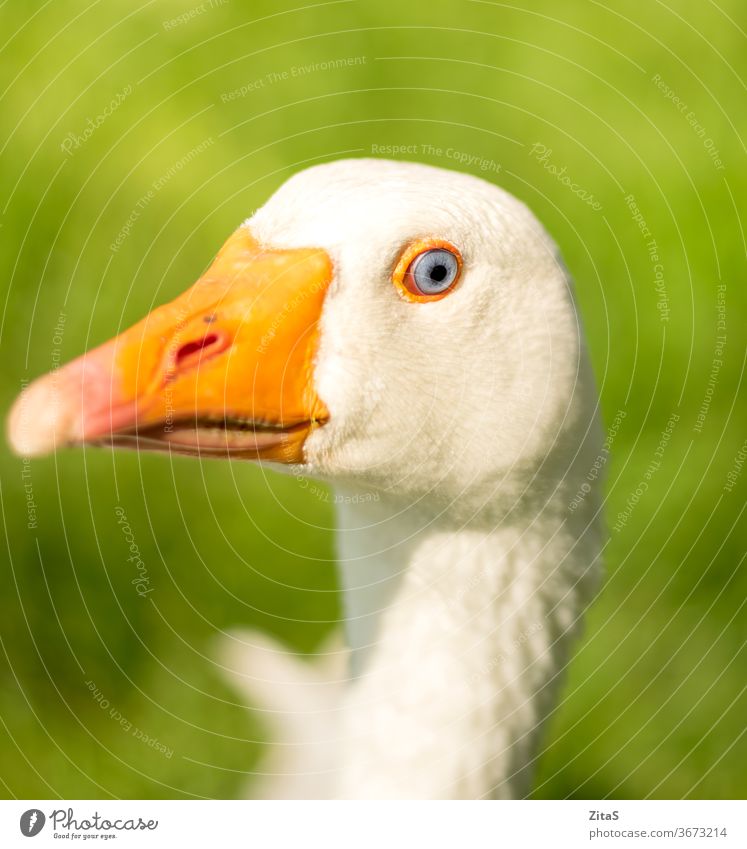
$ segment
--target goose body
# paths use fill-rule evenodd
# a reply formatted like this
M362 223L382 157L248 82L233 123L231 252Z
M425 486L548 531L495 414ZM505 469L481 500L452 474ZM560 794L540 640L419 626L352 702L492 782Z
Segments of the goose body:
M298 767L314 774L309 794L364 798L512 798L527 795L542 729L550 714L582 615L598 584L601 541L600 498L585 478L601 447L597 397L570 282L554 244L528 209L504 191L475 177L418 164L360 159L315 166L292 177L234 234L200 282L118 338L32 385L18 400L10 419L10 440L21 454L40 454L66 443L102 442L204 455L249 457L327 481L336 490L339 566L352 678L334 703L308 708L329 717L313 743L319 762Z

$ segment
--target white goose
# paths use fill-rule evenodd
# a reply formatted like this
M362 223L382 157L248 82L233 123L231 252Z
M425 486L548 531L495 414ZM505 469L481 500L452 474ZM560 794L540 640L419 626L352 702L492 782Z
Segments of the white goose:
M63 444L104 443L204 455L245 457L286 464L332 484L337 496L340 571L353 678L335 712L335 747L326 746L324 757L333 762L334 795L346 797L522 797L528 793L541 727L549 714L580 618L598 583L601 527L598 492L585 479L600 446L596 392L569 279L550 238L525 206L495 186L474 177L418 164L362 159L323 164L295 175L233 235L197 284L120 336L31 385L17 401L9 422L10 442L22 456L42 454Z

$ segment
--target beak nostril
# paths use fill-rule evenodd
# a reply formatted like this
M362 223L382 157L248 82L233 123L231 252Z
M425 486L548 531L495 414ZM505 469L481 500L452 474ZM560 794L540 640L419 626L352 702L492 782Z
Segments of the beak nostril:
M174 368L181 368L186 362L200 359L208 353L210 348L214 347L220 340L218 334L214 333L209 333L202 338L197 340L193 340L183 344L177 350L174 357Z

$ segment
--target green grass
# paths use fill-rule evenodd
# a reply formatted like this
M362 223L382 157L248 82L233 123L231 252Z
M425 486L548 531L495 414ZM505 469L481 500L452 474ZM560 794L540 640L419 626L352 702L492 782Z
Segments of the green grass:
M1 8L0 267L7 288L0 331L2 407L6 409L21 383L71 358L180 292L199 275L225 237L289 175L310 162L371 153L372 145L418 145L417 160L483 173L452 158L460 153L496 164L483 174L529 203L559 242L577 284L607 422L626 411L607 470L610 528L641 480L672 413L680 416L649 488L620 530L610 530L606 586L592 614L542 757L536 792L541 797L745 796L744 675L747 632L744 501L747 471L724 490L744 438L745 198L745 15L740 0L701 5L534 2L525 6L463 0L442 3L336 2L313 6L230 0L167 30L163 22L199 5L52 2L40 8L7 2ZM263 627L300 651L311 651L339 619L328 504L291 479L270 478L246 464L205 463L79 450L33 462L24 481L22 462L2 448L3 590L0 602L0 793L20 797L234 797L260 752L261 726L224 682L210 658L220 631L239 626ZM139 598L114 508L124 508L149 571L153 594ZM624 197L633 194L660 253L669 321L662 322L652 260ZM718 282L725 284L726 341L705 421L696 429L714 361ZM109 247L149 189L197 145L205 148L154 192L116 253ZM602 209L583 203L530 152L536 143L552 150L549 160L596 198ZM132 91L84 143L66 153L60 146L130 86ZM293 68L345 57L366 57L350 67L294 74ZM38 527L28 529L24 484L32 482ZM681 112L656 84L655 76L688 106ZM247 95L224 101L221 96L261 79ZM115 719L93 698L89 681L117 713ZM159 742L170 756L137 738L136 729Z

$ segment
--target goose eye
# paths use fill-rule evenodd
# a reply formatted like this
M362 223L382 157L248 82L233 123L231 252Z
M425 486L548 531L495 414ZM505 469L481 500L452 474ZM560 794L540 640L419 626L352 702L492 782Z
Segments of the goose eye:
M427 250L418 256L411 265L407 273L417 291L424 295L433 295L442 293L450 287L456 278L458 271L458 264L455 256L448 251L441 249Z
M461 257L457 249L448 243L438 240L429 240L414 243L403 253L394 272L393 279L408 300L421 301L438 299L449 293L458 280L462 264Z

